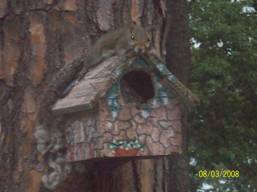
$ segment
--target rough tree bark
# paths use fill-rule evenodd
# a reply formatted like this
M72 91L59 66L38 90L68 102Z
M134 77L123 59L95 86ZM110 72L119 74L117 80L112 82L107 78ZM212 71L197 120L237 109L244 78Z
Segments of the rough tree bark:
M77 75L83 66L84 59L81 55L87 52L88 48L100 35L109 30L117 28L132 20L137 21L141 20L145 24L150 21L155 21L159 17L166 17L167 32L168 40L165 44L167 49L167 62L171 71L186 84L187 71L190 61L189 54L187 16L186 1L167 0L167 5L165 6L165 0L142 1L132 0L117 1L113 0L26 0L22 1L10 0L0 0L0 7L0 146L0 191L7 192L26 192L47 191L41 184L41 173L37 171L37 165L40 160L35 149L35 140L33 135L37 122L46 121L49 126L56 121L50 111L51 104L55 102L65 85ZM187 126L185 122L184 131L184 151L183 155L175 154L169 157L161 157L153 159L135 159L86 162L86 172L73 174L66 182L55 191L61 192L78 191L109 192L113 191L126 192L188 192L188 178L186 152L186 130Z

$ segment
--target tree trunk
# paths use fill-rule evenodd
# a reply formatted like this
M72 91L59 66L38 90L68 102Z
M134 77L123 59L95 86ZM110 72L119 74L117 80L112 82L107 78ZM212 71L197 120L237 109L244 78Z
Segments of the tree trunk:
M82 54L87 52L89 46L103 33L113 29L118 28L132 20L136 22L140 20L145 24L158 23L155 18L165 17L167 27L166 34L169 38L166 43L167 53L167 63L172 72L183 82L187 81L187 69L190 62L186 5L186 1L169 0L165 6L163 0L146 1L128 0L123 1L109 0L64 0L60 1L50 0L25 1L1 0L0 5L0 130L0 191L7 192L23 192L49 191L41 185L41 173L38 166L42 158L36 153L34 133L37 122L46 121L49 126L55 122L50 107L56 100L66 84L79 74L79 69L84 68ZM77 172L69 177L56 191L60 192L76 191L109 192L113 191L126 192L168 192L188 192L188 174L186 152L186 126L185 122L183 131L184 137L184 150L182 155L176 154L166 157L161 157L150 159L105 160L86 162L85 172L81 173ZM157 50L161 51L161 46L158 47L158 34L164 31L156 31L155 43ZM186 123L186 112L183 119ZM162 39L164 35L159 35Z

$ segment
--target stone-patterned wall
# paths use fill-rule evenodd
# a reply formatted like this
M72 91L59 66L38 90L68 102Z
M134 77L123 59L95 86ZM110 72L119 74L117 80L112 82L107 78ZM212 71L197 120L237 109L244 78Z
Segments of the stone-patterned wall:
M140 107L134 103L127 103L123 100L118 87L114 84L109 90L105 98L99 99L99 111L94 113L84 113L80 115L74 115L75 119L68 123L66 132L68 148L67 157L67 161L76 161L94 158L126 156L143 156L168 155L174 152L181 152L182 139L181 136L181 105L177 98L171 95L162 85L155 81L156 93L155 97L145 104Z
M142 109L138 109L136 105L130 105L120 102L121 104L120 109L116 118L113 118L104 99L100 103L100 118L99 125L100 135L103 135L103 139L100 144L104 147L101 153L104 156L126 156L126 154L121 155L117 153L109 143L116 143L122 140L127 140L138 139L140 146L140 151L139 149L135 156L167 155L176 152L180 153L181 151L182 140L181 135L181 106L177 99L168 100L168 104L164 106L160 105L155 105L153 100L149 107L149 111ZM127 147L123 145L122 148L128 151L134 146ZM119 148L116 144L116 150Z
M76 113L72 115L74 116L68 116L69 120L65 127L67 127L65 131L67 148L66 159L69 161L77 161L95 157L95 152L94 154L96 143L97 145L99 135L97 129L97 120L96 118L98 113L94 112L86 112L82 113Z

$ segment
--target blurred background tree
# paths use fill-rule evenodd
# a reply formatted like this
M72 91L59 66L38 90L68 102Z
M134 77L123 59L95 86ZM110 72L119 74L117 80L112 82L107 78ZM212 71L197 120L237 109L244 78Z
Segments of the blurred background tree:
M256 2L247 0L243 1L237 0L197 0L189 2L191 10L189 17L192 36L191 40L192 58L193 63L191 77L191 84L195 91L201 98L201 104L196 111L193 120L193 126L190 130L190 144L189 148L191 160L191 167L192 191L211 191L216 192L220 191L247 192L252 192L257 191L257 155L256 151L257 147L257 13L255 9ZM220 169L240 170L240 178L204 179L198 177L198 170L222 170ZM202 189L204 184L210 184L209 189Z

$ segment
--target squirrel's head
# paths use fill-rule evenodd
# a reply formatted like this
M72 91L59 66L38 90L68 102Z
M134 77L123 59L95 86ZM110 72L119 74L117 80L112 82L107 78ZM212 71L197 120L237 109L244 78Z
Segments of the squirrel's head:
M133 48L135 52L140 52L144 53L149 47L150 49L151 41L151 35L150 31L146 28L144 28L141 26L135 24L131 24L129 27L128 36L129 45Z

